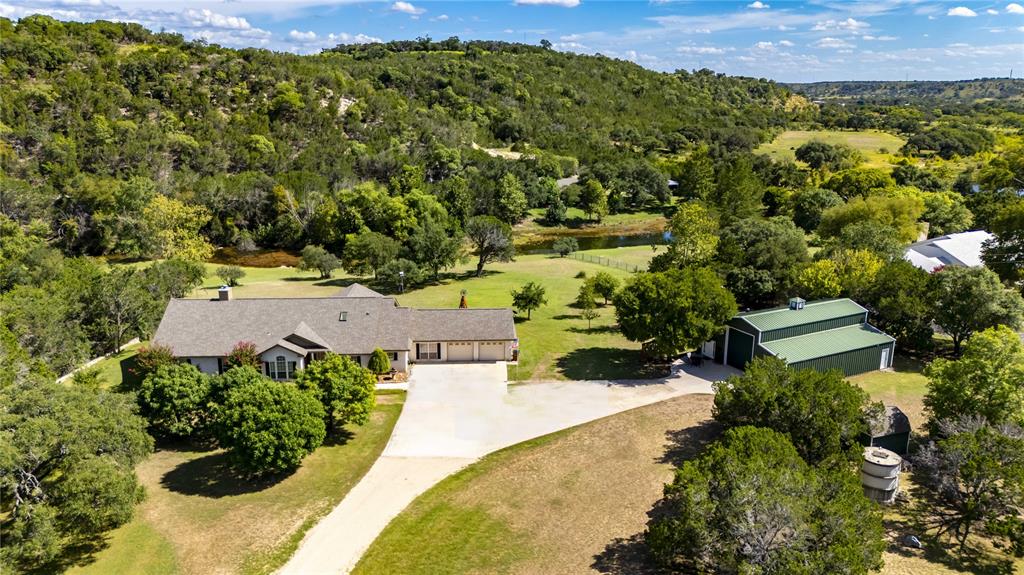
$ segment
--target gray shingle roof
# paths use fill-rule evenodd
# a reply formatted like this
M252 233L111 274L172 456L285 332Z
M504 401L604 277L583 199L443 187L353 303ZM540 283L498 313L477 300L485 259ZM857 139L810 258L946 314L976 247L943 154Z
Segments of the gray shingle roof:
M370 297L282 298L214 300L171 299L153 339L157 343L169 346L178 357L226 356L239 341L253 341L259 353L283 342L295 346L297 341L284 340L293 335L341 354L368 354L378 347L390 351L410 349L412 341L491 340L507 340L515 338L513 312L509 309L414 309L397 306L395 298L378 295ZM340 321L341 312L345 312L345 321Z
M416 341L511 340L517 338L514 323L514 312L507 308L448 308L446 309L412 309L411 338Z
M359 283L353 283L339 291L336 297L384 297L383 295Z

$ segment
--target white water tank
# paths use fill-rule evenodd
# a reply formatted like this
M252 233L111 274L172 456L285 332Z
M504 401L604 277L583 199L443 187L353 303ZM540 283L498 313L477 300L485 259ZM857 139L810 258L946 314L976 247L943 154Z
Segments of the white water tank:
M864 453L860 477L865 496L877 502L887 504L892 503L899 488L899 476L902 464L902 458L892 451L879 447L866 447Z

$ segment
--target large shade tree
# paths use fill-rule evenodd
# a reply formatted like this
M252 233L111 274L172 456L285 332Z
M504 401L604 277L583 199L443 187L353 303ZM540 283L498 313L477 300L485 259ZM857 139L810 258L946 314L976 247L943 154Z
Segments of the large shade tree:
M934 305L934 320L953 340L954 352L959 354L962 342L974 333L996 325L1003 324L1015 329L1020 327L1024 314L1024 301L1019 293L1004 287L995 273L984 267L946 267L933 275L933 290L929 299Z
M721 439L708 447L697 459L683 463L665 489L665 496L659 508L664 512L651 522L644 538L659 563L675 572L776 575L824 573L866 574L882 566L881 557L885 545L881 511L863 495L858 478L846 468L833 466L813 467L806 463L783 434L765 428L741 427L728 430Z
M967 340L960 358L953 360L940 358L930 363L925 372L930 381L924 403L935 431L939 422L972 416L982 418L992 424L1011 423L1024 426L1024 347L1017 333L1005 326L999 326L975 333Z
M803 458L813 465L829 459L853 454L857 450L859 435L866 431L865 415L870 407L867 393L849 382L837 371L821 372L811 369L798 370L790 368L780 359L773 357L754 358L743 375L730 377L727 381L715 383L714 419L727 427L750 425L769 428L787 435Z
M726 274L727 283L742 306L754 308L770 306L787 297L799 270L809 259L804 233L787 217L774 217L769 219L750 218L737 221L722 230L717 257Z
M618 323L624 336L631 341L641 342L647 352L660 357L669 357L683 350L696 348L721 332L726 321L736 314L736 303L731 293L723 287L717 275L705 268L687 268L655 273L640 273L633 276L613 298Z
M492 216L476 216L467 220L466 229L466 235L472 246L474 255L477 257L476 276L482 275L484 267L487 263L511 260L514 254L514 248L511 233L511 228L503 222Z
M314 394L301 390L295 384L263 379L236 387L227 392L225 402L218 411L217 438L220 445L226 449L231 463L240 470L256 476L288 471L297 467L305 456L321 445L326 435L324 407Z
M134 468L152 449L152 440L146 433L144 420L137 415L133 399L128 395L39 381L0 388L0 519L5 542L0 548L0 566L10 573L42 568L64 551L82 543L90 543L102 534L125 523L132 517L135 505L143 499L143 491L136 478Z

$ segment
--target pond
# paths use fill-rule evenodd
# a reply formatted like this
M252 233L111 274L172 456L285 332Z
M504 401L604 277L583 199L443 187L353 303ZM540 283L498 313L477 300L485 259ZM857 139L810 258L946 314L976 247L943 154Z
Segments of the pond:
M553 252L553 243L563 237L575 237L579 245L579 250L609 249L623 247L659 245L668 243L671 236L669 232L650 232L641 234L621 235L584 235L574 236L570 234L555 236L546 236L534 239L516 246L516 252L523 255L547 253Z

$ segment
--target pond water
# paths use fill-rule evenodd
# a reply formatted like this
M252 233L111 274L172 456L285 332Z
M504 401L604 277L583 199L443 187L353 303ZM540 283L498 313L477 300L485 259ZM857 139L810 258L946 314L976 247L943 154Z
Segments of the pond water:
M581 250L606 249L622 247L659 245L668 243L671 237L670 232L649 232L640 234L624 235L585 235L575 236L568 234L557 236L548 236L525 243L517 245L516 252L523 255L549 253L553 250L553 243L562 237L575 237Z

